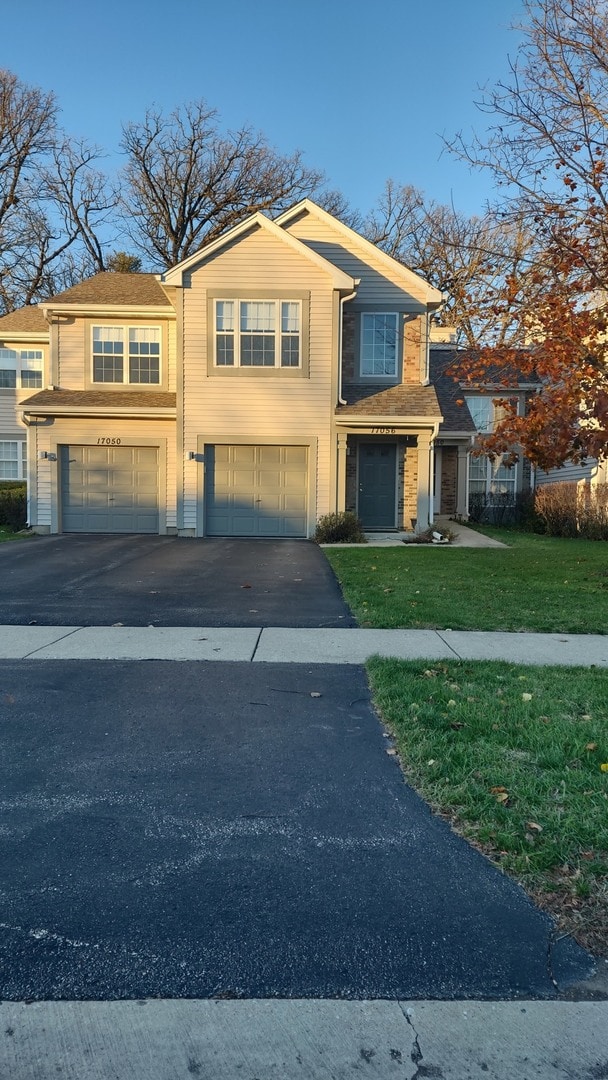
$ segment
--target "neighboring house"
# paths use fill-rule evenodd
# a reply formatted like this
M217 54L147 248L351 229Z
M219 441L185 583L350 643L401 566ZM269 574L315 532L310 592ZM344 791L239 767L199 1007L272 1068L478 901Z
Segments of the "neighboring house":
M48 361L49 343L48 325L41 311L34 307L27 307L0 318L0 480L22 480L26 478L26 442L27 430L22 418L22 403L34 390L43 386L45 365Z
M523 457L513 466L506 465L503 458L471 454L477 436L491 433L501 418L501 406L495 403L498 398L516 399L519 414L524 414L527 396L536 390L536 384L525 383L515 377L509 387L488 381L481 385L471 385L456 379L448 372L462 354L451 341L449 331L444 331L447 341L442 341L442 328L436 328L430 348L430 371L431 381L437 392L443 419L435 446L435 509L437 514L466 518L474 502L479 507L494 503L501 505L514 503L518 493L532 489L534 482L534 474L529 462Z
M426 528L433 518L433 443L444 420L428 370L430 319L444 299L438 291L307 199L274 221L257 213L163 275L102 273L39 305L0 319L0 340L24 350L31 340L8 336L20 320L35 319L45 368L38 392L23 394L23 384L8 388L26 427L5 420L7 436L27 431L30 523L37 531L177 533L184 536L312 536L319 516L342 509L354 509L367 529ZM442 475L468 437L463 427L442 450Z

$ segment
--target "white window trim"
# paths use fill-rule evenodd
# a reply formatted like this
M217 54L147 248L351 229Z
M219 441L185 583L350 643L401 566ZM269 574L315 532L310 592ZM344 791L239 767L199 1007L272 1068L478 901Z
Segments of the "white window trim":
M375 382L381 382L394 383L399 377L399 369L401 358L401 313L397 311L377 310L379 311L365 311L360 313L359 334L359 374L361 379L368 380ZM388 375L372 374L368 374L363 371L363 354L364 322L367 317L374 317L379 316L385 317L392 316L395 320L396 343L395 358L395 370L393 374Z
M161 388L163 383L163 327L159 324L152 323L144 325L140 324L106 323L92 323L90 329L90 382L93 387L105 387L128 386L140 388ZM154 382L131 381L129 377L130 371L129 333L132 329L140 331L153 330L158 333L159 355L159 379ZM123 379L99 381L95 379L95 341L94 334L97 329L112 329L121 330L123 337Z
M467 494L469 499L472 495L481 494L488 498L495 494L499 495L504 494L500 492L496 493L492 492L492 485L494 481L492 467L493 469L493 463L490 457L484 455L474 459L469 456L467 475ZM512 490L509 493L515 498L519 489L518 484L518 474L519 466L517 462L510 469L509 486ZM485 468L485 477L471 477L471 464L473 460L479 461L483 461ZM485 483L485 488L483 492L478 489L471 490L471 482L478 483L482 482L482 479ZM501 463L506 456L502 454Z
M6 438L2 437L0 440L0 446L8 443L17 447L17 477L6 477L0 476L0 480L15 481L25 481L27 478L26 441L22 439ZM7 461L16 460L10 458L0 460L0 473L3 464Z
M294 372L303 371L303 310L301 297L285 296L264 298L243 296L237 297L227 295L213 297L213 356L214 368L219 371L227 371L238 370L250 372L268 371L283 372L290 371ZM240 306L245 303L261 303L272 304L275 310L274 347L275 364L271 365L241 364L241 338L243 333L252 333L248 331L240 331ZM281 346L283 337L292 338L297 334L283 334L281 304L296 304L298 309L298 365L281 365ZM234 307L234 326L232 331L219 331L217 327L217 312L219 303L232 303ZM234 364L218 363L218 335L232 333ZM261 331L261 333L270 335L270 331Z
M3 347L0 351L0 368L7 370L15 370L15 387L0 386L0 390L8 391L41 389L44 384L44 351L40 349L24 348L14 349ZM40 378L37 385L24 383L23 378L23 373L33 371L39 372ZM9 354L14 361L14 365L8 363L9 356L2 356L2 353ZM40 366L30 367L31 362ZM37 354L33 356L28 354Z

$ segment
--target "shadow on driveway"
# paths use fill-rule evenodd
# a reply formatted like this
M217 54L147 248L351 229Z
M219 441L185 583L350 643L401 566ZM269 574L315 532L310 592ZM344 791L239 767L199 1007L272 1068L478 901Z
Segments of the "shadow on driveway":
M334 575L319 547L310 541L225 539L188 539L173 537L117 535L66 535L54 537L34 537L26 541L0 545L0 624L78 625L181 626L235 626L346 627L356 625L346 605Z

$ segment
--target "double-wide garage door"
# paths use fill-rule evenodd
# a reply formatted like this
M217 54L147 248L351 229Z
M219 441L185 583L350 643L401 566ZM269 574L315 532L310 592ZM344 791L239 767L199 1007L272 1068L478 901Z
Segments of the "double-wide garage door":
M206 478L205 485L206 535L213 536L284 537L305 537L307 533L308 452L307 446L249 445L216 445L205 447Z
M61 527L64 532L108 532L157 533L159 528L158 467L158 447L128 446L88 446L73 445L61 447Z

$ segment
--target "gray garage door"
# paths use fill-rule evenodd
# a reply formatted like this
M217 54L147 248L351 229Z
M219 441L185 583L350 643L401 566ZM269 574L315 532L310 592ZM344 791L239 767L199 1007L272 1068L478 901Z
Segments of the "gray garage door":
M302 446L214 445L205 447L206 477L206 534L212 536L240 536L305 537L307 529L308 449Z
M62 530L66 532L112 532L157 533L159 525L158 490L158 448L125 446L113 447L72 445L61 447L61 484Z

